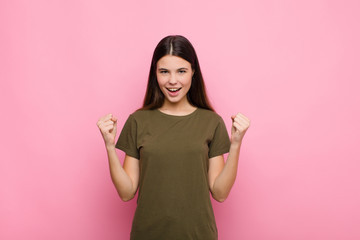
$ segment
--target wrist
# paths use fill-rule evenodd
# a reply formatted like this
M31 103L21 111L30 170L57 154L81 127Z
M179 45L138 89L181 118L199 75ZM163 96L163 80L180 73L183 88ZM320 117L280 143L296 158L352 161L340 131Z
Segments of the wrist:
M230 149L240 149L242 141L237 142L233 141L235 142L231 142Z
M111 151L115 150L115 145L113 144L106 145L108 144L105 145L107 151Z

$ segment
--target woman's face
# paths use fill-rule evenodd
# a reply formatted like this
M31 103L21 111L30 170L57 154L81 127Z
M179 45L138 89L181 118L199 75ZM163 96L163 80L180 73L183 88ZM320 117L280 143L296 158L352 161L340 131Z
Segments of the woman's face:
M193 74L192 68L190 63L182 58L176 56L170 55L166 55L159 59L157 63L157 67L156 71L157 79L159 86L165 97L165 101L168 103L181 103L188 102L186 95L189 90L191 86L191 82Z

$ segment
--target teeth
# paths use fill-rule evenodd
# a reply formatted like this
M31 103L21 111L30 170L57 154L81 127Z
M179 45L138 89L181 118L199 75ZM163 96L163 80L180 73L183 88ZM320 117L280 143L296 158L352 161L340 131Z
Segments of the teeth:
M181 88L178 89L172 88L167 89L170 90L172 92L174 92L180 89Z

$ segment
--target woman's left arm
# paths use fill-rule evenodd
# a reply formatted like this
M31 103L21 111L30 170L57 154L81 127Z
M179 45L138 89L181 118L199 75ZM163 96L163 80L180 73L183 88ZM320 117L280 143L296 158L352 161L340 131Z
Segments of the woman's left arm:
M209 159L209 170L208 174L210 189L212 195L215 200L222 202L226 200L235 181L237 173L238 162L242 140L246 132L250 125L250 121L247 117L240 113L236 115L231 116L232 122L233 120L231 131L231 144L227 160L225 165L223 155L220 155Z

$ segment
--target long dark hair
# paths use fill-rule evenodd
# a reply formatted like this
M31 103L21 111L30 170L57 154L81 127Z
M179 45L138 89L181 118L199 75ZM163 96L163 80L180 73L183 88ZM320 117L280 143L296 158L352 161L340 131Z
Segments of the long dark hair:
M159 87L156 75L157 63L159 59L166 55L171 55L180 57L189 62L193 70L195 70L192 79L191 86L187 94L187 98L190 104L197 107L214 111L214 110L209 101L206 93L205 86L196 53L194 48L188 39L180 35L170 35L165 37L159 42L154 51L151 64L146 93L143 102L143 106L140 110L160 108L163 105L165 97Z

